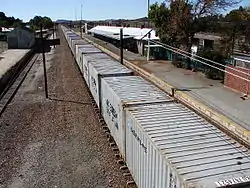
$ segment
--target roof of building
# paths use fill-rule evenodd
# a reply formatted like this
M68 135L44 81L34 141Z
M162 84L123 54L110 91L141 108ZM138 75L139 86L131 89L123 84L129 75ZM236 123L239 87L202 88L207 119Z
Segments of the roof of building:
M15 29L13 28L9 28L1 27L1 31L4 32L9 32Z
M120 38L120 29L123 28L123 34L124 38L133 38L137 40L147 40L147 35L145 38L144 36L152 29L148 28L146 28L140 29L142 28L128 27L123 27L105 26L97 26L89 30L92 33L105 36L111 38L119 40ZM153 29L151 32L151 37L149 37L153 40L157 40L160 38L156 37L156 33Z
M194 39L195 38L209 40L213 40L213 41L217 40L221 40L221 36L217 35L219 34L209 33L203 33L199 32L201 33L195 33Z
M42 29L42 32L46 32L50 30L47 29ZM37 30L34 32L39 33L41 32L41 30Z
M14 29L10 31L21 30L19 29L27 31L31 33L35 33L34 32L32 29L25 27L16 27L18 28L14 28Z

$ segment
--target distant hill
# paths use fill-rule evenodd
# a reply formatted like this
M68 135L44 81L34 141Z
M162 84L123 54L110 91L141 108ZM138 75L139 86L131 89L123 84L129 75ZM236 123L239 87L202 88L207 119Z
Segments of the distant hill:
M59 19L61 20L56 20L56 23L60 24L63 23L67 23L65 24L70 23L73 21L71 20L67 20Z
M98 20L82 20L84 22L122 22L120 21L128 22L132 22L130 21L135 22L133 21L140 22L147 22L148 20L148 18L146 17L141 17L143 18L129 19L114 19ZM74 20L68 20L60 19L55 22L57 23L64 23L77 22ZM80 20L77 20L78 23Z
M142 18L130 19L115 19L97 20L82 20L82 24L83 23L87 22L92 28L95 25L104 25L121 26L126 26L135 27L148 26L148 18L146 17L140 17ZM56 23L72 24L77 25L75 24L79 24L80 20L74 21L76 20L67 20L59 19L61 20L57 20ZM154 27L153 23L150 23L150 27Z

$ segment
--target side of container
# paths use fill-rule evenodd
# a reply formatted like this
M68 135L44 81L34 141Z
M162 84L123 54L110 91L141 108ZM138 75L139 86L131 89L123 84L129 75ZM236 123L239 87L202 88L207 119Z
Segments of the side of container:
M129 69L122 65L117 61L116 61L109 59L100 59L89 63L89 75L90 85L89 87L93 97L98 107L100 108L101 104L100 103L101 100L99 99L100 97L101 83L101 78L106 77L112 77L129 76L133 75L133 72Z
M65 36L68 46L70 46L69 43L69 38L77 35L75 35L75 34L71 32L67 32L65 35Z
M90 44L82 45L77 44L76 47L76 60L79 67L82 73L83 73L82 70L83 70L82 67L82 60L83 62L82 57L82 53L83 53L85 48L91 48L94 46Z
M77 35L75 33L71 32L66 35L66 39L68 43L69 47L71 47L70 44L70 38L73 37L77 37Z
M76 58L76 53L77 45L86 45L90 44L86 41L81 39L82 40L74 40L73 43L73 53Z
M94 47L94 48L85 49L83 53L82 51L82 65L83 75L86 82L89 88L89 62L94 61L97 59L92 57L91 56L97 53L103 53L100 50Z
M76 37L70 37L70 47L73 55L74 55L74 51L73 46L74 48L73 44L73 40L74 41L82 39L78 36L74 36Z
M112 89L108 86L107 81L106 83L104 79L101 79L101 94L100 92L101 100L101 105L100 110L103 117L120 151L123 156L124 156L125 146L123 141L124 141L123 135L122 120L123 111L121 101L119 98Z
M150 138L147 137L136 121L131 115L127 109L125 117L126 119L126 129L125 127L126 135L126 163L138 187L139 188L153 188L151 187L160 188L182 188L176 177L177 176L174 170L167 163L164 156L159 152L151 142Z

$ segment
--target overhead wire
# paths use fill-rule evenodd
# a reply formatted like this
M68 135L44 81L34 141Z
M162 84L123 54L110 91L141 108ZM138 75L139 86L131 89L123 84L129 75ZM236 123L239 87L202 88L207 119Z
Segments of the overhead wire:
M202 61L198 59L196 59L192 57L190 57L190 56L174 50L172 49L170 49L164 46L160 44L157 42L151 40L150 42L158 45L161 45L161 47L165 48L166 49L179 54L185 57L190 58L191 58L196 61L206 65L208 66L216 69L229 74L236 77L246 81L250 83L250 80L243 77L237 75L228 71L222 69L208 63ZM250 76L249 73L248 76Z
M196 61L213 68L236 77L246 81L249 82L250 82L249 77L250 79L250 74L246 72L239 70L229 66L224 65L219 63L205 58L197 55L178 48L173 47L169 45L162 43L158 41L152 40L149 41L155 44L159 45L164 48L173 52L181 55L188 58L191 58ZM247 76L249 78L245 78L241 76L235 74L220 68L205 62L204 61L205 61L218 65L222 67L227 68L232 70L243 74ZM148 33L143 36L142 39L146 37L152 30L152 28ZM86 23L89 25L93 27L96 27L92 24ZM191 55L192 57L189 56ZM121 28L123 28L122 26ZM199 60L200 58L201 60ZM203 61L201 61L202 59Z
M193 54L184 50L182 50L178 48L173 47L169 45L162 43L158 41L153 41L155 42L159 43L157 44L160 45L173 49L173 50L180 51L186 54L193 55L191 56L196 57L205 61L207 61L223 67L226 67L232 70L234 70L241 73L246 75L249 76L250 76L250 74L240 70L234 68L229 66L224 65L219 63L205 58L197 55L195 54ZM152 41L154 40L150 40L150 42Z

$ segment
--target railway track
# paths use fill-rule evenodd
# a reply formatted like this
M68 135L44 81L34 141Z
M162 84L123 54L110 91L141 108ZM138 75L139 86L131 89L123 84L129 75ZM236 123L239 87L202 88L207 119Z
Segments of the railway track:
M4 90L0 97L0 118L8 105L11 101L22 84L32 67L37 60L39 56L39 54L36 54L29 60L28 61L21 70L19 74L18 72L15 77L10 81Z

